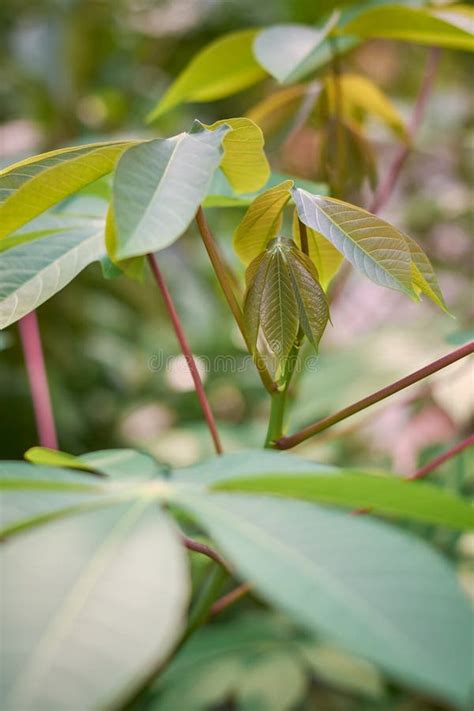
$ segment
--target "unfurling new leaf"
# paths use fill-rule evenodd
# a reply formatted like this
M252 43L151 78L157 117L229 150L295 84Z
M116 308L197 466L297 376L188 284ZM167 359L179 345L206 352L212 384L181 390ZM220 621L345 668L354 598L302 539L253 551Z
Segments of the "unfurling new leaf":
M270 243L266 251L253 260L246 272L247 290L244 306L244 317L251 346L255 348L260 329L281 366L284 365L295 343L300 328L316 350L329 318L329 309L325 294L318 280L318 274L310 258L300 251L292 240L283 237L279 237Z

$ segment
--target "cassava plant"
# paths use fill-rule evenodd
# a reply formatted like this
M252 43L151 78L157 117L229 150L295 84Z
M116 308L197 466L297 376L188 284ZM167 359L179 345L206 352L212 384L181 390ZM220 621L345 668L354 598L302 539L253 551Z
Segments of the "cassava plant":
M414 301L427 296L445 317L448 310L429 258L414 239L376 214L387 202L408 155L432 88L440 47L472 50L468 7L414 7L381 2L335 10L320 26L286 25L229 33L202 50L171 86L148 117L153 122L180 103L214 101L250 87L270 76L285 86L264 97L247 115L206 125L197 120L189 131L167 138L121 140L62 148L24 160L0 171L0 327L19 325L40 442L26 452L26 460L1 463L2 513L3 709L10 710L147 709L160 711L210 708L299 709L308 675L391 708L385 680L438 703L468 709L471 690L473 615L450 562L422 537L426 527L458 535L474 526L473 506L464 494L421 481L407 481L388 472L321 465L284 451L473 353L472 341L407 376L297 432L288 432L286 421L292 379L306 349L322 349L332 301L350 265L381 288L396 290ZM36 310L92 262L101 261L104 277L155 278L190 373L217 456L173 472L146 453L130 449L106 449L77 456L60 451L48 388ZM194 222L220 286L270 401L268 431L261 450L225 453L206 393L159 261L159 253L180 238ZM429 45L427 66L408 126L388 97L366 77L344 70L345 55L373 36ZM310 180L271 170L264 149L264 136L283 147L305 125L320 137L318 163ZM244 280L229 267L204 211L230 207L246 209L234 232L234 250L245 270ZM391 128L400 147L380 182L376 174L376 154L363 129L367 115L375 115ZM263 609L203 630L213 618L247 595L256 596ZM474 442L470 435L418 471L411 479L420 479ZM89 211L89 196L100 196L100 209ZM262 684L269 663L276 670L269 685Z

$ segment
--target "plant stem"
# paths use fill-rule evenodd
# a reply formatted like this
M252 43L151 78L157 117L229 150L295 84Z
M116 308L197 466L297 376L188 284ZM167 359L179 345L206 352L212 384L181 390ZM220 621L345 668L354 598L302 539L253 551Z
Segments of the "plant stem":
M306 427L300 431L292 435L280 438L276 443L276 447L280 449L288 449L297 445L312 436L373 405L436 372L474 352L474 340L426 366L347 407Z
M19 321L19 330L31 394L39 442L41 446L53 449L58 449L58 443L48 383L39 327L36 312L32 311Z
M425 113L426 108L430 98L441 54L440 48L432 47L429 52L421 85L415 103L414 108L408 128L409 140L399 150L394 159L384 180L381 182L370 206L369 211L375 213L379 211L388 202L403 167L412 149L412 142L420 126Z
M241 308L235 296L228 273L227 269L221 257L211 231L207 223L202 207L200 206L196 214L196 221L204 244L215 272L217 278L240 331L250 353L254 353L247 337ZM262 359L257 355L253 358L262 381L267 391L272 392L275 390L275 386Z
M212 548L193 539L183 536L182 541L183 545L189 550L200 553L212 559L226 570L229 571L229 567L225 560Z
M286 400L286 388L271 394L271 406L269 422L265 444L265 448L274 448L277 440L281 438L283 433L284 415Z
M407 478L411 480L414 480L422 478L430 473L447 461L469 447L474 445L474 434L470 435L452 447L443 452L419 469L412 475Z
M242 598L249 592L251 591L252 587L250 583L243 583L222 597L213 604L210 610L211 617L221 613L225 609Z
M203 584L196 601L190 613L187 627L183 637L180 643L180 648L187 640L201 625L205 623L212 614L216 599L228 577L228 573L220 565L213 565L208 577Z
M305 224L298 218L298 222L300 238L301 246L301 251L309 257L309 248L308 241L307 228Z
M212 411L209 403L194 359L170 293L167 287L159 268L157 260L154 254L149 254L148 259L150 266L158 286L161 292L177 338L186 361L193 380L197 396L199 400L203 414L209 429L214 445L217 454L222 454L223 450Z

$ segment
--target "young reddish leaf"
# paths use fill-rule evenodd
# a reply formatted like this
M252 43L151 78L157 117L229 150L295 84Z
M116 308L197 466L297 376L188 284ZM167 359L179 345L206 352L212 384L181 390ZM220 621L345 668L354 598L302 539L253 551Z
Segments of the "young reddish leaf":
M288 268L286 257L286 245L278 238L269 248L270 259L261 302L260 324L264 335L269 345L281 364L285 363L296 339L299 324L298 313L298 306Z
M318 274L310 258L295 247L288 252L287 259L289 271L298 305L300 324L305 335L316 350L329 319L329 308L326 296L318 280Z
M322 334L329 318L329 311L326 297L319 283L317 272L309 257L300 251L292 240L280 236L270 243L269 247L251 263L246 272L247 290L244 306L244 316L249 338L254 349L260 328L268 344L282 366L284 364L295 342L300 326L310 342L317 349Z
M245 298L243 311L246 328L251 348L254 350L256 346L260 324L260 312L265 282L271 257L266 250L256 258L249 266L246 271L246 281L248 286Z

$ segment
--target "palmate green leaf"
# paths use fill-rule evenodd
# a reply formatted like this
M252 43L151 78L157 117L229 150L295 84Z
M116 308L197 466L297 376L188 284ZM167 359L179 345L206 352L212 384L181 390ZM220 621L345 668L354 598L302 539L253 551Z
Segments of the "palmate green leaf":
M270 168L263 149L264 141L262 130L249 118L240 117L217 121L211 125L204 127L212 131L221 126L230 126L232 130L224 136L223 141L224 155L221 162L220 168L237 194L246 193L258 190L268 181L270 174Z
M168 469L159 463L150 454L132 449L119 449L101 450L77 456L56 450L37 446L29 449L25 454L25 459L35 464L53 467L63 467L88 471L102 474L115 480L134 480L139 479L144 480L157 477Z
M64 287L80 272L91 263L100 259L105 253L103 226L100 222L92 221L80 227L54 233L31 242L20 244L3 253L0 260L0 328L5 328L36 308Z
M240 710L250 687L259 679L266 688L259 689L253 700L254 708L266 709L265 701L272 701L269 697L278 685L277 678L291 688L298 687L293 695L298 699L304 691L301 685L306 669L296 647L297 635L287 620L259 610L258 614L246 613L226 622L204 627L191 637L161 676L151 700L150 709L154 711L193 711L224 703L230 697L237 702ZM290 660L283 670L280 661L282 656ZM280 706L269 706L272 711ZM295 666L298 671L292 675ZM264 667L265 661L271 662ZM291 683L296 676L296 683ZM286 697L284 692L280 698Z
M254 41L254 52L259 63L276 79L282 83L291 83L297 81L321 65L321 56L319 52L322 44L339 19L339 12L335 10L322 26L317 28L299 24L285 24L272 26L261 31ZM325 61L330 58L330 54Z
M0 238L4 238L49 208L103 176L112 171L119 156L133 141L101 143L56 150L21 161L0 171Z
M404 518L462 530L474 529L474 507L465 499L453 493L427 483L407 481L399 478L379 476L343 470L336 476L318 473L281 473L275 474L269 473L248 477L235 477L226 481L217 483L212 487L216 490L233 491L260 494L269 494L353 508L370 508L376 513L390 514Z
M292 709L303 696L309 681L308 674L313 673L333 687L370 698L380 697L383 692L383 684L379 674L371 664L343 652L333 645L310 640L307 635L294 629L286 617L259 610L258 613L246 612L220 624L203 627L190 638L158 680L156 692L152 691L150 706L151 711L182 711L221 705L230 697L241 707L274 710L283 702L285 708ZM244 701L251 687L256 692L245 707Z
M0 489L1 495L0 518L0 538L2 539L33 526L43 524L55 518L64 516L91 506L105 504L106 492L100 480L93 476L58 468L37 467L25 462L5 461L0 463Z
M217 457L213 457L202 462L173 472L172 481L179 484L210 485L239 476L259 476L261 472L267 471L287 473L289 471L296 472L320 472L328 475L338 473L337 468L327 465L318 464L299 456L282 451L262 450L255 449L229 453Z
M344 258L342 254L325 238L318 232L306 226L309 256L317 270L319 281L323 289L326 291L332 279L336 274L341 266ZM301 237L299 227L297 210L295 209L293 215L293 221L292 225L293 239L301 250Z
M185 554L176 531L164 512L142 499L64 519L17 537L4 546L2 552L3 585L2 590L3 637L2 654L2 707L6 709L46 709L59 711L104 708L139 681L149 668L164 659L181 633L188 597L188 578Z
M212 42L194 56L192 60L165 93L157 105L149 114L148 121L154 121L167 111L183 102L209 102L229 96L253 85L264 79L266 74L253 55L252 44L259 29L248 29L227 34Z
M222 126L213 131L198 129L192 133L183 133L168 139L155 139L133 147L124 152L118 163L114 176L112 206L114 216L116 236L116 258L120 260L163 249L173 243L188 227L207 191L213 174L222 159L222 139L232 129Z
M469 51L474 51L474 44L472 30L472 24L468 31L456 21L452 22L449 15L440 15L437 9L403 7L395 4L387 6L369 8L343 26L343 32L350 35L356 35L362 38L379 38L392 39Z
M290 190L294 183L291 179L287 180L267 190L257 197L250 206L243 219L234 232L233 243L235 251L244 264L247 265L262 252L268 243L277 233L281 225L281 214L290 197Z
M183 487L172 493L174 502L196 518L244 580L251 581L255 592L315 632L327 635L347 649L377 664L399 682L460 705L467 705L471 680L472 614L452 568L441 556L420 540L382 522L323 509L311 503L240 494L186 492Z
M360 271L377 284L401 291L416 300L422 292L446 312L447 309L432 266L428 258L419 245L411 238L380 218L360 208L333 198L324 197L313 195L302 189L293 189L292 194L295 201L300 220L311 228L317 230L326 238Z

